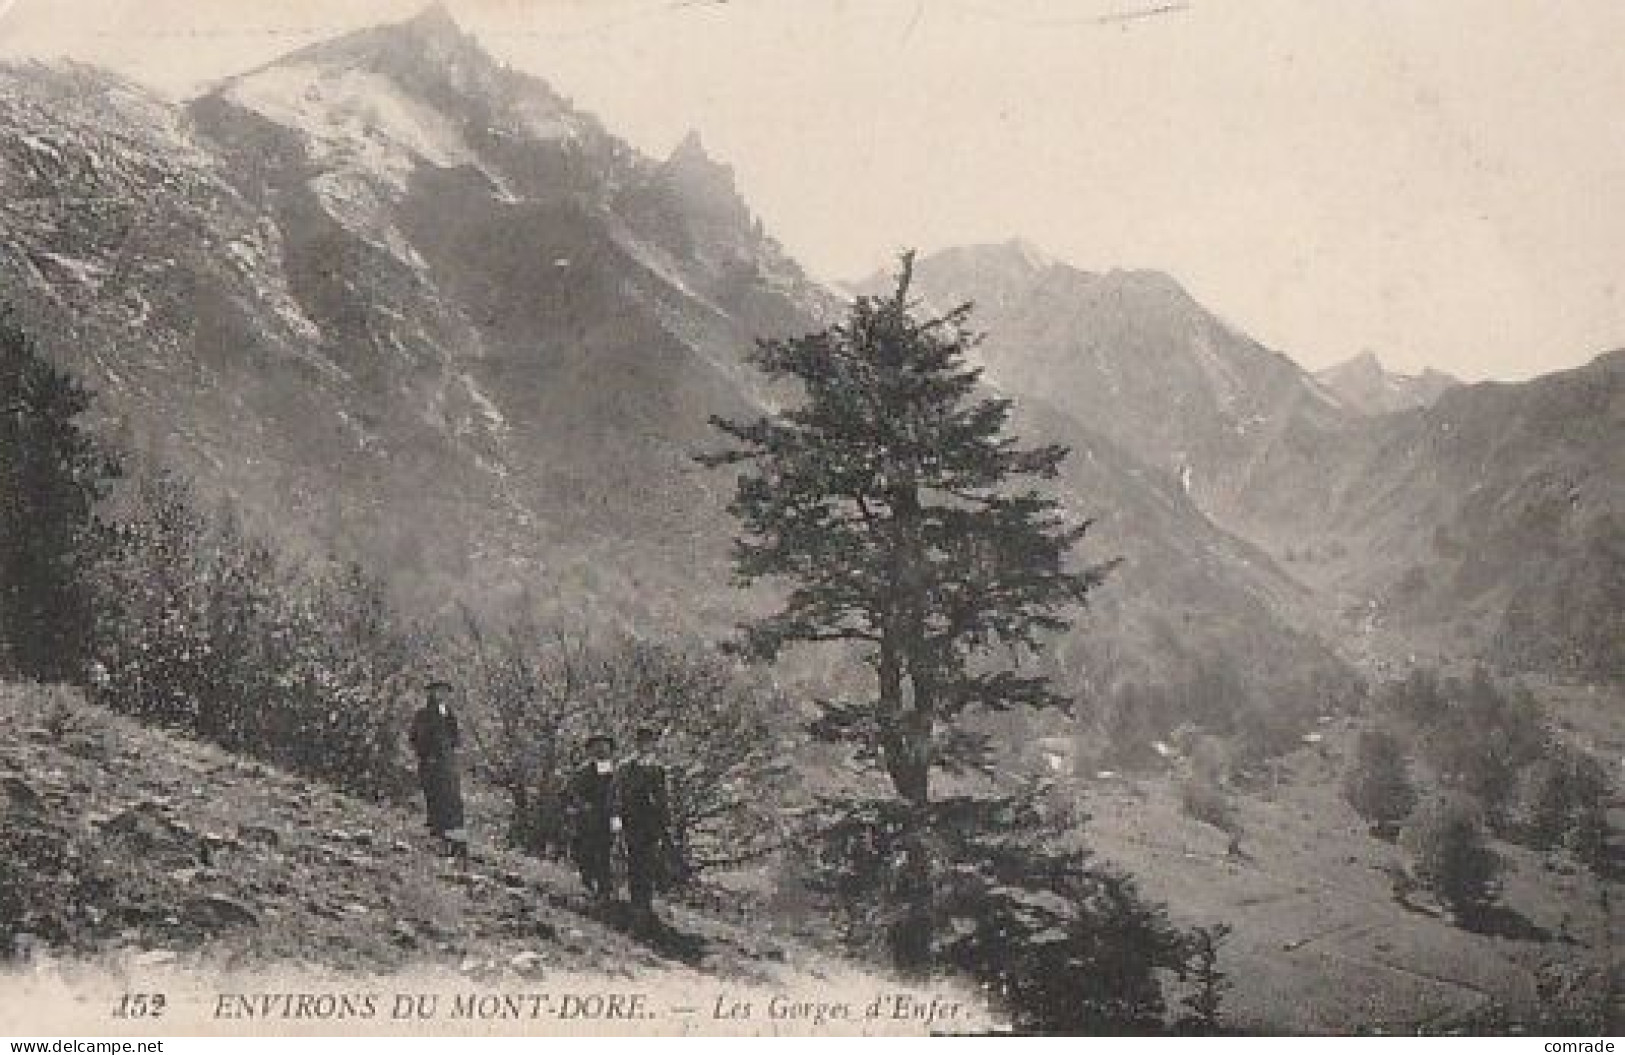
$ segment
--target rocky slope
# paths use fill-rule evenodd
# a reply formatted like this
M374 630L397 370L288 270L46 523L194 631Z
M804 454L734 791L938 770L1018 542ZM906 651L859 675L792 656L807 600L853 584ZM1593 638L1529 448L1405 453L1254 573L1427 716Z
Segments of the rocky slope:
M60 690L0 685L0 837L6 848L0 919L8 954L70 956L134 966L186 965L192 971L221 972L304 963L373 977L402 971L439 972L487 987L550 975L671 972L698 980L716 976L757 984L834 966L831 956L776 930L772 920L749 921L679 904L662 906L671 931L660 938L637 939L596 914L571 869L504 850L499 804L476 786L471 789L472 864L460 869L436 855L415 805L365 802L258 763L118 717Z
M829 302L739 210L688 225L690 193L715 203L718 186L691 187L692 149L667 165L639 157L540 83L496 65L441 15L306 49L177 110L98 70L32 65L0 73L0 184L6 188L0 287L53 354L88 376L139 446L154 446L282 534L359 550L419 597L476 596L514 581L514 566L562 607L603 605L607 617L655 622L671 617L696 549L713 558L711 485L688 462L710 412L744 410L753 401L738 353L761 331L806 327Z
M1480 384L1451 389L1433 407L1386 416L1322 442L1313 476L1284 473L1256 492L1255 508L1272 510L1254 528L1299 574L1364 607L1366 622L1420 638L1417 647L1447 656L1477 654L1514 669L1544 670L1570 677L1618 682L1625 678L1625 623L1625 460L1625 353L1612 351L1579 368L1519 384Z
M1404 662L1485 659L1508 668L1614 681L1621 678L1621 500L1624 482L1620 353L1611 353L1582 368L1518 384L1451 385L1443 374L1396 380L1373 359L1356 361L1318 380L1217 320L1167 277L1145 272L1091 275L1052 261L1020 243L948 250L920 261L918 274L929 305L942 310L968 299L977 305L988 336L983 350L990 378L1010 391L1048 403L1111 441L1164 480L1177 480L1203 515L1268 552L1286 572L1319 594L1314 607L1344 623L1309 623L1361 653L1374 635L1388 640L1378 651Z
M1013 393L1043 398L1156 471L1179 481L1205 510L1226 510L1254 471L1257 458L1303 432L1314 434L1342 425L1349 415L1286 356L1263 347L1206 311L1172 278L1154 271L1085 272L1048 258L1021 242L946 250L921 259L917 268L918 286L928 305L941 311L968 300L977 306L977 326L988 334L981 350L991 379Z
M124 440L185 467L211 496L231 496L255 526L299 546L356 555L387 572L410 606L434 612L459 601L488 606L523 589L558 622L713 634L734 622L745 603L728 582L728 480L695 466L689 455L712 442L707 416L749 414L773 399L742 356L756 336L810 330L840 311L838 299L808 281L751 216L728 171L691 136L663 161L642 157L540 81L497 64L439 10L314 46L227 81L179 110L97 69L40 65L0 68L0 296L16 305L47 351L91 380ZM1072 507L1101 521L1086 558L1126 557L1084 629L1062 648L1061 670L1075 686L1174 676L1196 656L1227 655L1259 688L1279 689L1339 662L1291 624L1296 588L1255 551L1213 530L1160 465L1120 452L1112 432L1067 406L1044 408L1025 398L1021 429L1077 448L1066 482Z

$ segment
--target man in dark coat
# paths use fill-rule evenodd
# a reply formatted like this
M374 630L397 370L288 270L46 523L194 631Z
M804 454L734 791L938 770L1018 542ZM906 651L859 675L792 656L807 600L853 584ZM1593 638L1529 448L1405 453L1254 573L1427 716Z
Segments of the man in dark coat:
M414 716L410 732L411 745L417 757L420 782L425 798L428 828L443 844L453 857L466 860L468 849L457 757L460 738L459 723L447 704L453 687L445 681L433 681L426 688L427 702Z
M615 841L622 824L618 806L615 768L613 760L615 744L610 735L598 734L588 738L586 745L588 760L572 774L568 787L568 811L572 832L573 853L584 884L596 901L606 904L614 899L613 853Z
M652 903L655 891L669 877L668 870L673 849L671 836L667 771L656 759L659 730L645 726L636 731L634 755L620 766L617 777L620 813L623 821L629 891L635 926L652 926L655 921Z

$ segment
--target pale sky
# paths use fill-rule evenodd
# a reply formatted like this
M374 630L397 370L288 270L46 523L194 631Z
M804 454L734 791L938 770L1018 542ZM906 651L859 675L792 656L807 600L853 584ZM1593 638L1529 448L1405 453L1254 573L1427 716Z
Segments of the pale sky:
M742 192L773 233L819 278L860 278L908 245L925 249L1021 236L1081 268L1152 267L1172 273L1209 307L1246 332L1315 368L1369 349L1400 371L1434 366L1470 379L1521 377L1576 364L1625 340L1625 2L1593 0L447 0L453 15L502 59L541 76L639 148L659 156L695 127L713 155L734 165ZM418 0L0 0L0 54L64 54L107 64L174 96L318 38L414 13Z

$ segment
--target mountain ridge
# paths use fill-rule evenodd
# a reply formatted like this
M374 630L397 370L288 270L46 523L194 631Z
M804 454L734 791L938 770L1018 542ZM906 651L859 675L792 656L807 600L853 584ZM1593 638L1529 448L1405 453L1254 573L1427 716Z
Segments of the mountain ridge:
M701 471L688 457L714 440L708 416L749 416L778 398L745 356L756 337L811 332L841 314L840 300L808 279L750 214L726 169L694 138L662 160L642 157L533 76L508 73L461 35L435 25L375 28L307 47L219 85L179 109L151 96L135 118L97 116L98 86L41 83L12 71L0 128L18 129L20 99L41 99L28 120L56 145L56 160L9 132L0 138L0 180L36 170L44 195L77 188L123 203L110 215L0 213L27 261L66 247L89 270L126 256L140 265L90 285L0 261L0 287L24 305L43 348L93 381L135 440L242 507L251 527L312 553L339 551L387 570L408 609L451 616L460 602L498 610L523 593L550 619L648 633L721 633L761 600L729 587L725 478ZM1103 522L1084 557L1130 557L1060 661L1071 687L1106 692L1116 680L1168 678L1203 655L1232 654L1262 694L1339 661L1286 624L1274 601L1290 592L1261 555L1218 533L1169 483L1099 439L1067 408L1038 412L1018 424L1079 445L1068 503ZM117 142L140 163L111 167L101 155ZM433 55L441 43L458 51L449 73Z
M1459 386L1463 382L1449 374L1429 367L1418 374L1410 375L1391 372L1385 368L1374 352L1368 350L1345 361L1315 372L1313 378L1345 406L1361 414L1379 414L1431 405L1449 389Z

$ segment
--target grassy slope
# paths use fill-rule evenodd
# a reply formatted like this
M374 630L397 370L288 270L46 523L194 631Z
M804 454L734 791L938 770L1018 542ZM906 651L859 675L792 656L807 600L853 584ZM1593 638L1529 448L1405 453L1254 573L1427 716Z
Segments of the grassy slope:
M418 810L368 803L206 745L155 730L87 704L65 691L0 685L0 808L79 838L91 866L113 880L110 892L96 900L107 918L83 922L72 951L80 955L204 957L222 969L291 962L371 974L434 967L467 973L526 974L671 968L764 982L779 976L787 962L815 973L830 962L813 950L786 945L768 925L739 926L683 906L668 906L665 915L698 953L660 952L590 918L575 875L563 867L496 848L499 804L473 795L474 863L463 873L431 854ZM132 806L143 819L134 834L116 835ZM222 901L252 914L242 918Z
M804 944L758 910L736 922L680 905L667 908L672 924L704 950L680 961L589 918L575 877L564 868L494 848L501 803L472 796L477 860L465 875L429 854L416 810L372 804L88 706L69 693L0 686L0 804L16 811L18 781L38 796L33 819L77 834L113 868L118 884L99 904L109 915L76 939L74 953L130 964L161 957L179 968L212 974L288 964L371 975L430 969L491 983L544 975L660 971L764 985L853 974L858 970ZM1226 857L1224 834L1183 814L1174 785L1164 778L1094 781L1085 790L1089 842L1101 857L1127 868L1183 922L1233 924L1222 962L1233 983L1226 1016L1241 1028L1316 1032L1444 1026L1491 999L1526 1006L1542 964L1598 964L1612 946L1625 949L1625 919L1601 917L1593 879L1567 862L1507 846L1506 904L1546 937L1491 937L1456 928L1420 894L1409 911L1394 902L1382 865L1400 857L1396 847L1371 838L1336 792L1352 728L1327 726L1322 751L1306 748L1283 761L1275 788L1237 798L1245 858ZM118 815L143 802L150 813L175 822L182 846L214 842L208 866L190 849L178 860L164 835L113 837ZM1591 724L1577 729L1553 711L1572 734L1605 751L1625 743L1625 714L1597 725L1610 708L1576 707ZM222 919L208 897L247 909L253 921ZM260 827L277 833L268 846Z
M1368 835L1366 827L1340 797L1338 785L1356 730L1347 724L1326 726L1320 750L1307 747L1283 760L1275 787L1237 798L1244 858L1227 857L1225 834L1182 813L1176 788L1165 779L1095 781L1084 794L1089 842L1100 856L1133 871L1150 895L1169 903L1176 917L1194 923L1228 922L1236 928L1223 957L1233 985L1226 1013L1236 1025L1292 1031L1407 1030L1423 1025L1440 1029L1492 999L1527 1010L1535 994L1536 972L1544 965L1596 966L1625 948L1625 889L1614 883L1612 920L1599 910L1596 881L1565 855L1543 855L1500 843L1496 848L1508 860L1503 903L1530 924L1529 937L1513 938L1472 933L1455 926L1421 893L1409 910L1396 903L1383 865L1403 859L1402 850ZM1593 739L1591 743L1621 742L1625 718L1615 707L1613 740Z

